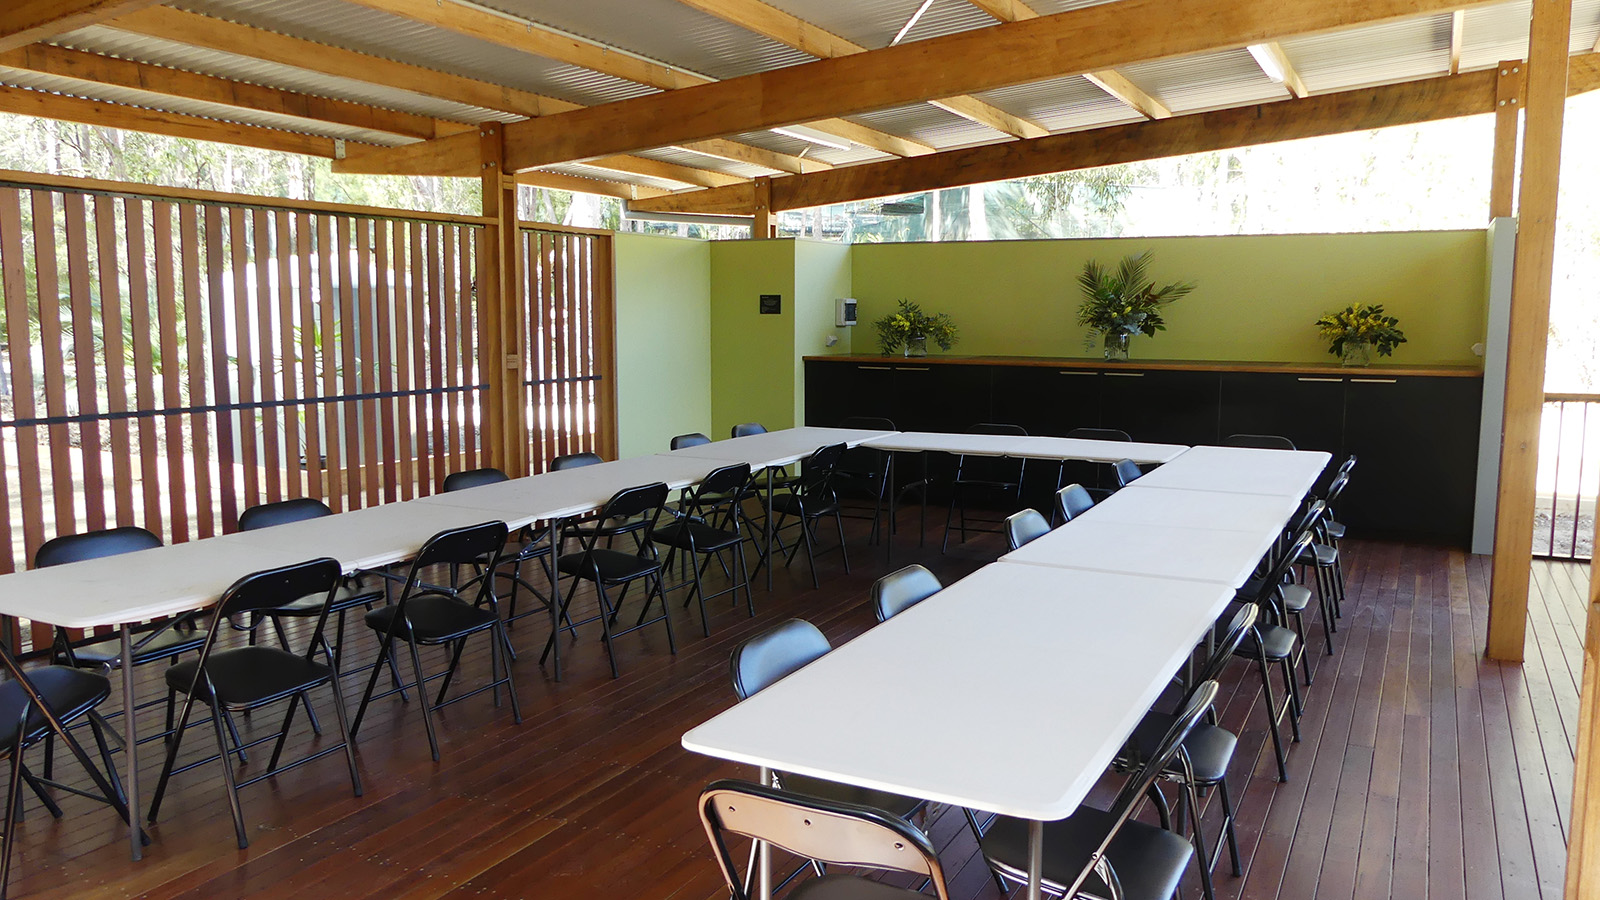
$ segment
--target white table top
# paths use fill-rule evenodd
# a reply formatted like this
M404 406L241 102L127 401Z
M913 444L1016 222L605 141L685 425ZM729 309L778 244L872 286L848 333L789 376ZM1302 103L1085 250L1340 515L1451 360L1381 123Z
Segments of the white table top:
M1143 477L1101 501L1080 516L1083 521L1096 523L1111 522L1138 525L1168 525L1189 528L1278 533L1300 507L1298 499L1282 495L1250 494L1170 488L1143 487Z
M955 454L1000 457L1008 456L1019 436L953 433L901 432L878 437L864 442L864 446L879 450L905 452L935 451Z
M789 465L804 458L822 446L840 443L853 447L873 438L894 433L876 430L831 428L806 426L724 440L668 452L664 456L693 458L726 462L747 462L754 468Z
M535 521L581 514L600 508L618 489L664 481L671 489L679 489L696 483L712 470L727 463L700 458L649 455L554 472L454 492L437 494L413 502L430 507L447 507L473 510L484 516L502 519L515 529Z
M1060 460L1081 460L1094 462L1113 463L1125 458L1140 464L1164 463L1176 458L1189 449L1187 445L1135 442L1109 441L1043 436L1013 438L1014 444L1008 455L1029 458Z
M1310 490L1332 457L1329 453L1318 451L1294 451L1206 446L1197 446L1137 480L1142 487L1167 487L1243 493L1288 495L1300 500Z
M1061 526L1001 558L1009 562L1210 582L1235 588L1245 583L1278 534L1278 529L1253 532L1147 524L1091 521L1087 516Z
M1038 820L1059 820L1075 810L1143 715L1231 599L1232 591L1217 585L1031 566L989 565L685 734L682 745L693 752L932 800ZM1005 734L974 723L999 724Z

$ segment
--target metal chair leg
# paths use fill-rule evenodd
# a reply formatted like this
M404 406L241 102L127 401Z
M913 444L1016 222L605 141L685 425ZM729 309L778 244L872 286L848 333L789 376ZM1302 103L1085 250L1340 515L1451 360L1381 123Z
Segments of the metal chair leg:
M428 701L419 650L414 638L408 634L407 643L410 653L426 730L433 761L438 762L440 758L439 746L432 715L432 706Z
M227 791L230 810L235 827L238 849L248 849L249 842L243 819L242 810L233 773L224 722L224 711L214 696L211 700L213 727L219 751L218 759Z

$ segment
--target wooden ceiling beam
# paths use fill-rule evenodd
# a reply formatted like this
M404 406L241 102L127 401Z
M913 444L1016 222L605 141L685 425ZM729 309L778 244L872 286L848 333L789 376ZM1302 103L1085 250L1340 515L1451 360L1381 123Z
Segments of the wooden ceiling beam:
M1452 17L1448 72L1452 75L1458 74L1460 70L1460 63L1464 41L1465 10L1457 10L1452 13Z
M1125 63L1220 51L1273 40L1280 36L1335 30L1488 3L1494 0L1371 0L1358 4L1331 4L1321 0L1121 0L1064 12L756 74L514 124L506 129L508 166L518 170L857 113L1108 68Z
M678 0L685 5L819 58L833 58L866 52L867 48L760 0ZM933 100L932 104L962 117L1015 137L1039 137L1049 133L1042 125L1000 109L974 97L963 95Z
M1115 69L1103 69L1083 74L1085 79L1149 119L1169 118L1173 114L1169 108ZM1021 21L1037 18L1039 14L1022 0L968 0L1001 23Z
M254 110L421 139L427 139L475 129L466 124L284 90L46 44L37 44L0 53L0 66L128 88L168 96Z
M196 140L225 143L275 151L331 158L335 155L336 144L333 139L138 107L84 99L17 87L0 87L0 112L38 117Z
M715 83L714 79L579 38L528 20L449 0L349 0L361 6L502 46L667 91ZM902 156L933 152L931 147L828 116L820 116L806 126L889 153Z
M1281 45L1276 40L1250 45L1249 49L1263 71L1269 78L1281 82L1294 98L1303 98L1309 96L1309 91Z
M774 211L812 207L1123 163L1487 113L1496 109L1496 72L1491 70L1288 100L1008 143L943 152L933 157L868 164L818 174L772 179L771 207ZM753 196L750 184L705 191L687 192L632 205L637 211L750 215ZM1569 89L1574 92L1600 89L1600 56L1591 54L1573 59Z
M0 51L6 51L51 38L58 35L163 2L165 0L9 0L0 11Z
M748 182L750 179L639 156L612 156L586 161L584 165L622 173L672 181L689 186L710 188Z

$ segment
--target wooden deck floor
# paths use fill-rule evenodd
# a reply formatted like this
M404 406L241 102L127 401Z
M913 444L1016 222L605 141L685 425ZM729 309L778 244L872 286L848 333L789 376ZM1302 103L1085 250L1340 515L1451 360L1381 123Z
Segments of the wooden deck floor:
M725 662L734 644L788 615L816 622L837 645L871 626L866 589L887 566L853 539L854 574L843 574L836 554L823 562L823 588L813 591L801 563L779 577L775 594L757 593L758 619L718 603L710 640L684 610L675 615L680 652L671 657L659 631L622 639L623 677L610 679L598 640L569 645L568 681L554 685L535 663L546 629L536 618L519 624L512 636L523 657L515 668L526 720L518 727L484 695L451 708L441 718L443 763L431 763L416 706L389 699L375 704L358 742L366 795L353 799L341 759L332 756L245 791L252 847L236 851L220 781L213 766L177 778L143 863L130 863L121 826L105 807L68 797L65 818L53 821L33 800L20 831L12 897L557 898L615 896L708 900L725 896L694 815L694 795L711 778L751 772L686 752L677 744L681 732L732 703ZM1482 661L1488 560L1434 547L1348 542L1349 601L1332 658L1317 654L1302 743L1291 748L1289 783L1277 784L1250 670L1233 666L1221 700L1223 720L1243 738L1231 779L1238 801L1246 874L1236 879L1217 866L1221 898L1344 898L1558 898L1562 888L1587 569L1576 565L1537 563L1528 663L1520 669ZM959 900L997 897L958 813L931 822ZM999 547L990 536L943 555L903 548L895 563L924 562L948 582L992 559ZM952 709L931 728L994 728L977 709ZM146 797L159 767L153 744L143 766ZM466 661L471 677L482 679L489 666L481 650ZM193 731L185 755L209 745L208 731ZM150 670L140 680L152 696L159 676ZM324 695L318 709L331 727L333 710ZM359 696L359 679L350 679L346 695ZM1185 896L1200 896L1190 877Z

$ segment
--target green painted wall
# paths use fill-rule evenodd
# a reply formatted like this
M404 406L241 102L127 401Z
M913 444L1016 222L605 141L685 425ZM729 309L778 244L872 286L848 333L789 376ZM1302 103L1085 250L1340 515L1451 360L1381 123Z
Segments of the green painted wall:
M711 245L697 240L619 233L614 236L619 447L621 457L663 452L673 435L697 431L712 433L711 264Z
M796 423L803 423L805 402L803 356L848 354L851 350L853 328L836 326L836 299L852 296L851 249L848 245L807 241L794 241L795 259L795 332L793 418ZM832 347L826 344L830 335L838 340Z
M796 424L794 411L795 379L795 242L791 240L720 241L710 244L711 385L712 438L725 438L734 424L754 421L774 430ZM783 298L781 315L760 315L757 308L760 294L779 294Z
M1483 339L1486 239L1484 230L1335 235L1279 235L855 245L852 249L852 286L861 308L857 351L876 351L871 324L903 297L919 301L927 310L948 312L955 318L963 336L953 353L966 355L1099 356L1099 348L1086 349L1075 316L1080 297L1075 278L1088 258L1113 265L1126 254L1155 250L1153 273L1158 283L1185 279L1199 282L1195 292L1168 308L1168 329L1153 338L1135 337L1132 354L1135 359L1207 359L1276 362L1332 362L1312 323L1323 313L1353 302L1383 303L1409 337L1391 359L1406 364L1477 364L1470 346Z

